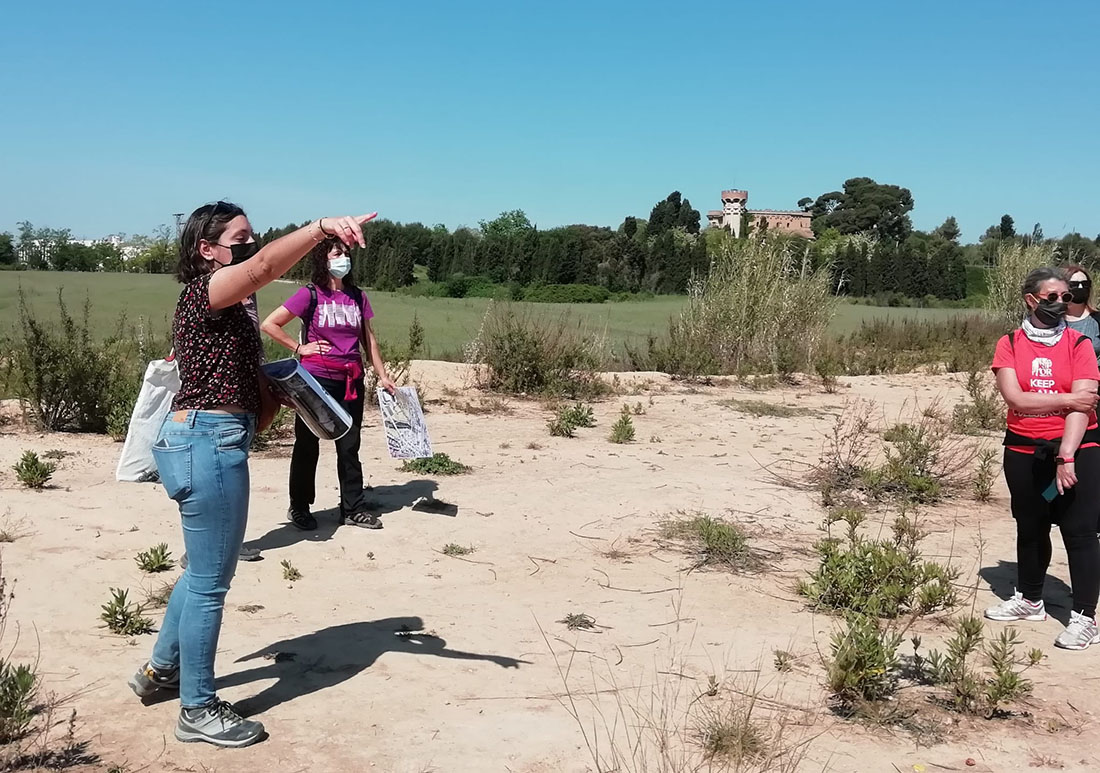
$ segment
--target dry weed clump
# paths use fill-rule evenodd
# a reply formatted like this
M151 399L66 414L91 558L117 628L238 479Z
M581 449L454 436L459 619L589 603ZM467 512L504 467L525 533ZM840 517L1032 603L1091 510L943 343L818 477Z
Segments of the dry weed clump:
M716 518L704 513L690 513L680 512L662 521L658 527L658 540L671 544L692 558L692 569L715 568L731 571L741 571L758 567L761 562L760 556L752 550L745 530L736 523Z
M788 374L809 368L823 342L838 301L832 291L830 265L812 268L809 252L782 238L768 235L757 238L725 241L705 278L692 284L687 307L670 322L666 338L650 337L646 352L627 350L635 370L655 370L687 378L723 374L747 375L751 373ZM797 337L784 333L797 329Z
M864 321L854 332L827 342L817 360L826 374L854 376L906 373L922 370L956 372L967 372L988 367L997 340L1006 332L1001 323L987 315L974 314L937 320L920 320L905 318L898 320L876 318Z
M869 403L861 402L846 407L837 418L826 440L818 463L809 467L808 482L819 490L824 506L861 506L877 502L913 504L930 504L955 495L972 481L972 466L979 450L974 443L954 435L934 410L914 411L910 421L893 424L882 433L882 442L878 455L873 455L874 432Z
M969 373L966 386L969 401L958 404L954 407L952 418L952 430L964 434L982 434L989 431L1004 429L1005 419L1005 406L1000 394L995 385L987 385L979 372L975 370Z
M726 407L741 413L745 413L754 417L767 417L788 418L808 415L812 413L806 408L775 403L771 403L759 400L744 400L731 398L720 401L719 405Z
M598 672L593 668L578 681L575 648L564 662L542 634L554 659L564 691L556 698L577 725L597 773L792 773L804 763L811 741L812 713L791 707L768 693L758 678L745 680L727 679L718 674L694 673L688 651L691 645L681 646L668 639L665 653L657 655L653 664L629 684L622 682L612 666ZM678 618L678 604L673 605Z

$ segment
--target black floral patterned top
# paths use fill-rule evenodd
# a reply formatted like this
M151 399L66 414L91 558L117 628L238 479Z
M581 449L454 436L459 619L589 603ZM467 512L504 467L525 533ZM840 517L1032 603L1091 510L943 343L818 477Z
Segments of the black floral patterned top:
M181 383L181 387L172 404L172 410L209 410L224 406L237 406L249 412L258 413L261 408L257 364L262 361L262 348L259 332L241 302L213 313L209 305L209 283L211 278L209 274L189 282L181 292L173 321L173 340Z

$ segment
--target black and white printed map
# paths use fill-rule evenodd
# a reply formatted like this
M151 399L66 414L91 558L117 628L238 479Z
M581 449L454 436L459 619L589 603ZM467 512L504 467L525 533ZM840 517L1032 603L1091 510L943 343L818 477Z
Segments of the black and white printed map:
M405 386L397 389L396 395L391 395L382 388L378 388L378 401L382 420L386 435L389 452L392 458L403 459L428 458L432 456L431 444L415 387Z

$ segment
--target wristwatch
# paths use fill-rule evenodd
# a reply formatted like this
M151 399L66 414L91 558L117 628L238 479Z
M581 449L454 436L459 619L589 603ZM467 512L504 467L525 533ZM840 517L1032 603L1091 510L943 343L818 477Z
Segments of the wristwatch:
M1055 457L1056 466L1059 466L1067 464L1071 464L1075 463L1075 458L1066 458L1059 456Z

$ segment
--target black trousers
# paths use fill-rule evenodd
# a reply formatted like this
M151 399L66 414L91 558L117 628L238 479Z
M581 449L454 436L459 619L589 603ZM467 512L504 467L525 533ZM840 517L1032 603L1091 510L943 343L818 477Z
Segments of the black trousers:
M337 457L337 469L341 493L341 507L349 514L359 512L364 505L362 464L359 457L361 428L364 406L364 384L362 379L355 384L356 400L345 400L346 389L344 380L337 380L315 377L319 384L344 407L352 417L352 427L343 437L335 441ZM319 455L319 440L299 417L295 418L295 438L290 467L289 491L291 508L306 510L315 502L316 493L315 486L316 471Z
M1048 504L1041 494L1054 478L1056 469L1053 460L1039 461L1032 455L1005 449L1004 471L1011 497L1011 509L1017 528L1018 589L1027 600L1041 601L1044 582L1052 552L1050 533L1052 524L1059 524L1068 559L1074 610L1091 617L1095 616L1100 586L1100 544L1097 534L1100 517L1100 448L1080 449L1076 458L1077 485Z

